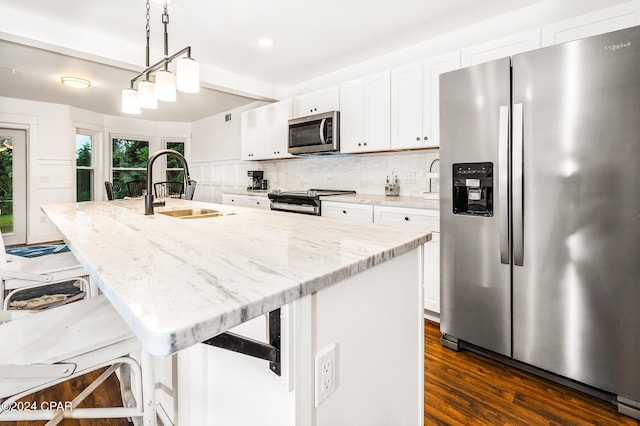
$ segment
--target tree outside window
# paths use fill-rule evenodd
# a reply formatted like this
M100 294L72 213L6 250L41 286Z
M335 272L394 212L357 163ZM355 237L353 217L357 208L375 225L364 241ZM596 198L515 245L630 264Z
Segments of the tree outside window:
M166 181L183 182L184 180L184 171L182 165L178 159L173 156L167 156L167 166L165 175L166 177ZM166 144L167 149L171 149L176 151L185 156L185 142L173 142L167 141Z
M149 156L149 142L144 140L135 140L123 138L112 138L112 163L114 194L115 198L123 198L130 195L128 191L127 182L136 181L145 182L146 187L147 176L146 169Z
M94 186L94 171L92 155L93 147L93 139L92 135L77 133L76 136L76 200L77 202L94 200L93 190Z

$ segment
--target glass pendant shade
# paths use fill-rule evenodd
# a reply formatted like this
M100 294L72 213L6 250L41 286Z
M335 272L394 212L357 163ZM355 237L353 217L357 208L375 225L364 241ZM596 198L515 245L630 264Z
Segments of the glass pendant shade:
M155 84L149 80L145 80L138 83L138 91L139 103L140 107L150 109L157 109L158 107Z
M177 90L187 93L198 93L200 88L199 65L194 59L185 57L178 60L177 63Z
M161 70L156 73L156 78L155 82L156 88L156 95L158 100L163 101L172 102L176 100L176 76L172 73L166 70Z
M122 90L122 112L130 114L140 114L140 106L138 100L138 91L130 88Z

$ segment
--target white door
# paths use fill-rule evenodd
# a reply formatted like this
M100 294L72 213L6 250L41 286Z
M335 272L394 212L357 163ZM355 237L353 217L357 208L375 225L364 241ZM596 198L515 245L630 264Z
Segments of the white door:
M22 130L0 128L0 227L5 245L26 244L26 211L27 188L26 169L26 131Z

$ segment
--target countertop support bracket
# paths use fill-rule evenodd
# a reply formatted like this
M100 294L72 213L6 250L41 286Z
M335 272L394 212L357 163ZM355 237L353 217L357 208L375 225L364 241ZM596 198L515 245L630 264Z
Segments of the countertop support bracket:
M202 343L250 356L269 361L269 367L272 372L279 376L281 375L281 331L280 308L268 313L268 336L269 344L230 332L226 332L204 341Z

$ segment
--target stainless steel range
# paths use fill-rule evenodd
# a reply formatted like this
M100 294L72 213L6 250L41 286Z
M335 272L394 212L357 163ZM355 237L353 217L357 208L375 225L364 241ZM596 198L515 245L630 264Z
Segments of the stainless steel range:
M336 195L355 194L357 191L347 190L336 190L311 189L304 191L291 191L283 192L275 190L267 195L270 200L271 210L275 210L314 215L321 215L321 197Z

